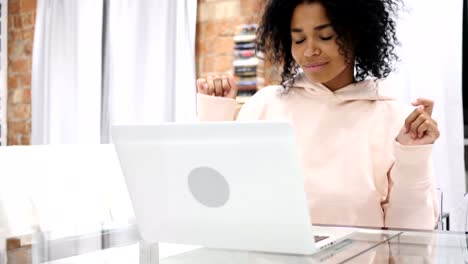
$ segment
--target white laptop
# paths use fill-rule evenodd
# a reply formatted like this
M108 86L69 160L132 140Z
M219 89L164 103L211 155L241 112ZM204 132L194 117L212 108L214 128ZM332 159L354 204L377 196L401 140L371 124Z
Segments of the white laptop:
M293 129L287 123L257 122L250 123L230 122L189 123L188 124L170 123L148 126L112 126L112 136L126 181L136 216L137 226L144 241L198 245L216 248L297 254L312 254L325 247L330 246L342 241L349 235L350 231L338 232L331 228L315 227L311 226L304 188L304 184L297 156Z

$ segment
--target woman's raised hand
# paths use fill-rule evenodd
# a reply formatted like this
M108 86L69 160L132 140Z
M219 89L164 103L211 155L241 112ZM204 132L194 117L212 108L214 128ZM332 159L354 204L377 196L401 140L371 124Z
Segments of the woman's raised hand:
M431 100L422 98L418 98L412 105L418 107L406 118L405 123L398 136L397 135L397 140L400 144L405 145L418 145L433 144L437 140L440 135L438 128L437 122L432 118L432 114L434 106L434 102Z
M205 78L201 78L197 79L197 91L202 94L221 97L230 98L235 99L237 95L238 90L233 77L231 74L226 75L210 76Z

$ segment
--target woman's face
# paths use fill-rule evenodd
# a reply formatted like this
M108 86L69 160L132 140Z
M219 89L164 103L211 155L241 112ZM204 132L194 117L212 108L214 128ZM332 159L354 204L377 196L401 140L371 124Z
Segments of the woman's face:
M292 44L291 49L292 55L295 61L303 70L308 79L315 82L319 82L323 84L333 91L348 85L354 81L353 64L347 63L344 55L340 54L339 47L336 41L336 35L326 14L326 10L321 3L316 2L314 3L306 3L298 5L294 10L291 23L291 32Z

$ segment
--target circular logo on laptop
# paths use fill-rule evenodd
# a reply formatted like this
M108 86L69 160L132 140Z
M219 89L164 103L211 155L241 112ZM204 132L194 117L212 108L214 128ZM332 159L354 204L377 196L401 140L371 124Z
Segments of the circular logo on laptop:
M208 167L197 167L190 172L188 176L188 186L194 198L199 202L204 205L208 207L220 207L226 204L230 196L230 192L228 183L222 174L212 168Z

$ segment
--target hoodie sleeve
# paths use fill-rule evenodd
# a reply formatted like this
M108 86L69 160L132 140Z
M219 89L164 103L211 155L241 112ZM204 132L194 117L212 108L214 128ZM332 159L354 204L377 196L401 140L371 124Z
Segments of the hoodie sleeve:
M432 145L406 146L400 144L394 139L393 146L393 153L395 160L388 174L389 189L387 199L382 204L385 215L385 226L399 228L430 229L434 229L435 224L439 214L438 209L433 177L431 157L432 149Z
M237 101L233 99L220 97L210 96L198 93L197 96L197 115L199 121L233 121L236 110ZM278 88L274 86L270 86L261 89L254 94L242 107L237 118L238 121L251 121L264 119L268 103L273 97L275 95Z
M237 101L233 99L220 97L211 96L203 94L197 93L197 116L199 121L233 121L236 109Z

